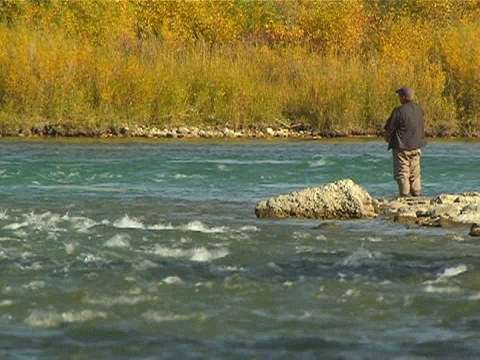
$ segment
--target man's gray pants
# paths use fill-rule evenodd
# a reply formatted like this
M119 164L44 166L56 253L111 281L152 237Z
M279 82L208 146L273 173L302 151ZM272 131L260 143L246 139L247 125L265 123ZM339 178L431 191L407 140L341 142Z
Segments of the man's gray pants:
M421 150L419 149L409 150L393 149L393 157L394 177L397 182L400 196L421 196L421 175L420 164Z

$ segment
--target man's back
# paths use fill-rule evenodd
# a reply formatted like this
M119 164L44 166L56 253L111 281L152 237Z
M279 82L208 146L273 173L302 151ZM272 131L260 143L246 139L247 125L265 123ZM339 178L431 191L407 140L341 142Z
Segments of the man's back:
M389 148L407 150L418 149L425 145L424 128L424 120L423 111L419 105L412 101L408 101L393 111L386 125L386 129L391 131L392 135L389 142Z

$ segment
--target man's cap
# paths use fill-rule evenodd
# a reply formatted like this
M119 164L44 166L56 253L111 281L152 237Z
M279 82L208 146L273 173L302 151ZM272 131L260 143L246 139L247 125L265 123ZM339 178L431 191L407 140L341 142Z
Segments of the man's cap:
M414 95L414 91L410 87L404 86L402 86L402 87L396 90L396 93L402 96L407 100L412 100Z

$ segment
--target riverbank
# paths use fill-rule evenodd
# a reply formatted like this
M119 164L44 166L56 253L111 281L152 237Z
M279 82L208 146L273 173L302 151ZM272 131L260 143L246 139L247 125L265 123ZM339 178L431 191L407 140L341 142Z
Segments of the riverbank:
M342 137L348 136L349 134L324 132L312 129L308 126L300 124L301 125L292 125L234 128L222 125L201 127L195 126L161 127L140 125L117 127L110 127L106 129L83 129L73 128L62 125L53 125L33 126L29 128L23 127L17 130L11 131L5 131L0 135L3 137L85 137L110 138L121 137L144 138L161 138L186 139L203 138L207 139L226 138L234 139L263 138L288 138L311 139ZM360 133L354 134L354 136L378 136L374 134Z
M110 138L185 139L290 139L309 140L341 138L353 139L360 138L378 138L381 134L364 131L357 131L352 133L323 131L314 129L304 124L287 125L283 124L275 126L240 127L234 128L225 125L198 127L200 126L167 126L161 127L140 125L116 127L112 126L105 129L93 128L84 129L61 125L46 125L27 127L21 127L15 130L4 130L0 132L0 138ZM480 134L473 134L468 137L451 134L431 134L427 132L427 138L448 139L455 139L480 140Z

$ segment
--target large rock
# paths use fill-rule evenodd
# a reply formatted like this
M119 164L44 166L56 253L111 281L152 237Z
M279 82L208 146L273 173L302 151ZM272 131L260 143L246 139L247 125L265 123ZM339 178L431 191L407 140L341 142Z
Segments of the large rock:
M375 202L366 190L349 179L343 179L336 182L306 189L288 194L283 194L258 203L255 209L256 217L265 218L285 218L290 217L314 219L370 219L376 217Z

